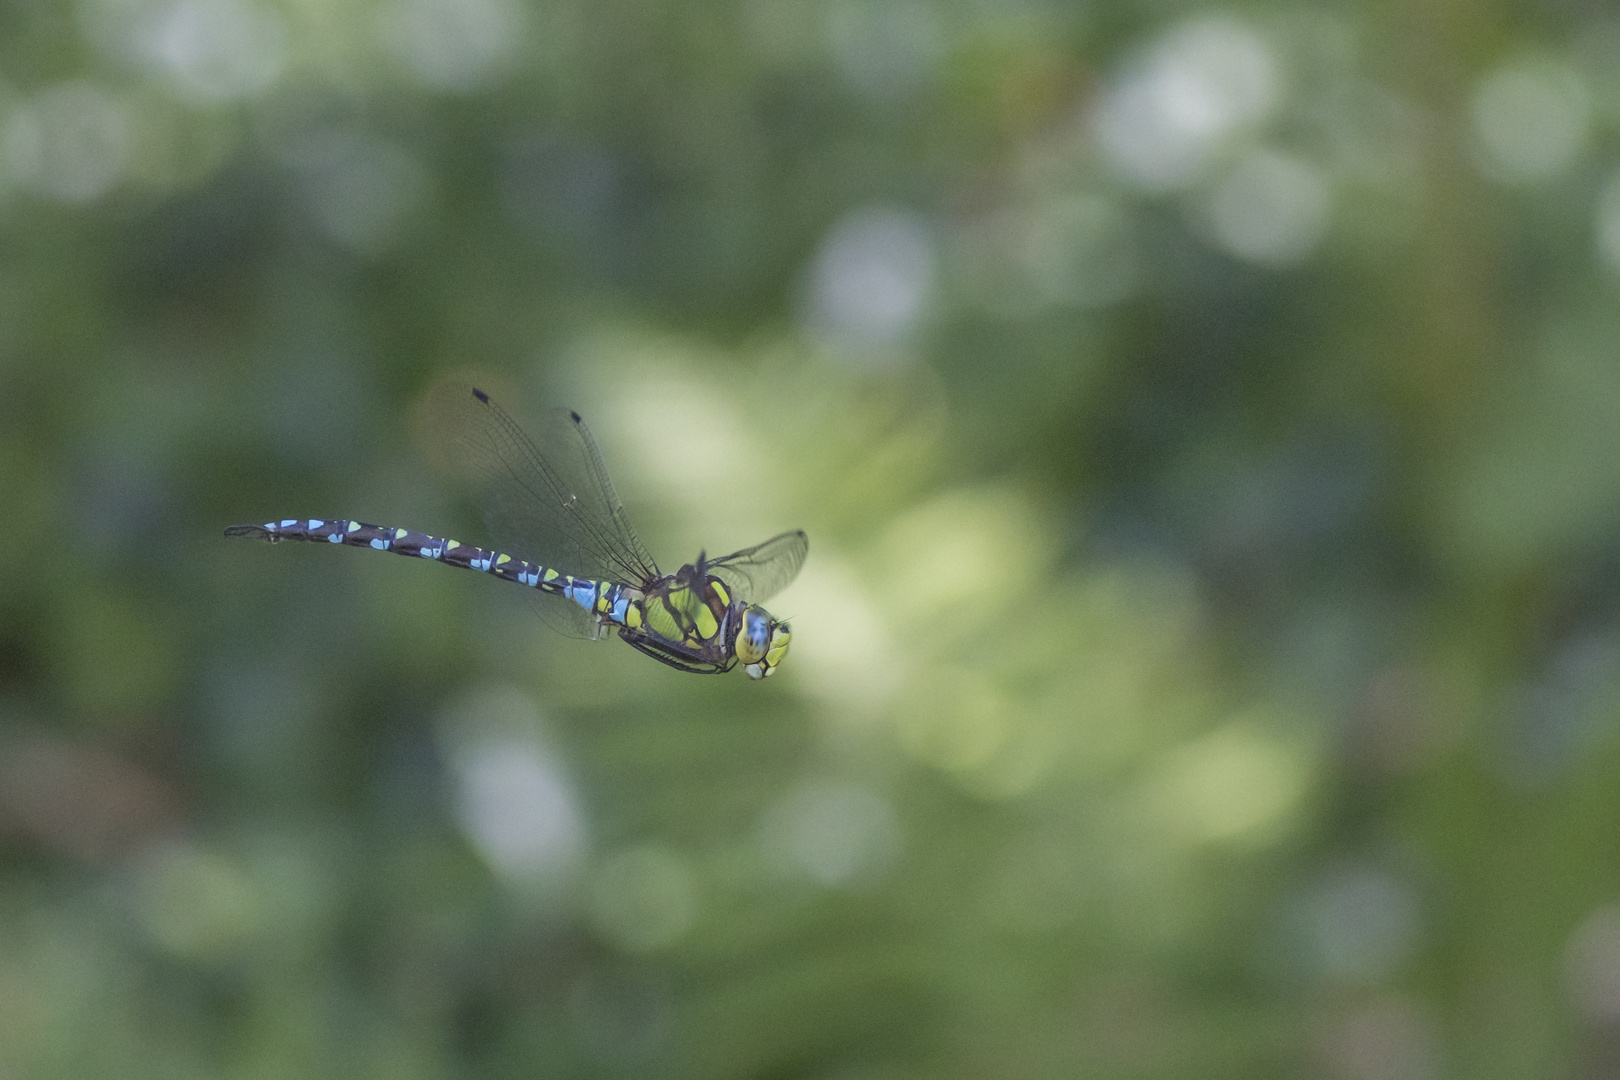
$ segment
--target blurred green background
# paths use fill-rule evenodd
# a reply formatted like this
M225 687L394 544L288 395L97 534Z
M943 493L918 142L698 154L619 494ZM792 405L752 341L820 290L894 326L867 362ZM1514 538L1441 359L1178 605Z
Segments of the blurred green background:
M1189 5L1166 0L9 0L0 6L0 1063L3 1078L605 1077L803 1080L1108 1077L1597 1078L1620 1070L1620 21L1592 2ZM568 404L589 417L633 518L664 568L802 526L812 550L801 579L769 606L795 623L793 655L770 683L679 675L623 647L554 635L509 586L359 551L224 542L223 526L295 515L340 516L481 540L481 524L412 434L412 409L443 372L485 370L518 414Z

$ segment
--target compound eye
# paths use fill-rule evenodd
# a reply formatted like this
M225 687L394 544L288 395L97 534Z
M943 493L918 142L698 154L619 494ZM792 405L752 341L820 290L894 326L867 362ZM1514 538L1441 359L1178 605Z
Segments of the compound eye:
M770 646L772 634L772 621L769 615L757 607L748 607L743 612L743 621L735 643L736 655L746 664L754 664L763 659Z

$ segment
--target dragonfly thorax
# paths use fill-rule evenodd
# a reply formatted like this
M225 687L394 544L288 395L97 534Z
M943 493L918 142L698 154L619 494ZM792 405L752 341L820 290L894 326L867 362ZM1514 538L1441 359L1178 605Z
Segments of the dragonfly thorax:
M697 563L685 565L676 573L642 584L640 598L629 606L630 620L612 619L621 626L620 636L635 647L688 670L727 671L740 660L751 679L766 678L786 655L791 637L790 627L744 597L733 597L724 579L709 573L701 556Z

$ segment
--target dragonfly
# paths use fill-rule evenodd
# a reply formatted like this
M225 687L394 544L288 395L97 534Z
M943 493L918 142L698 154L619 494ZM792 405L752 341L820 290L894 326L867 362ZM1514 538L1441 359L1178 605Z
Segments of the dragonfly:
M480 572L538 591L541 614L555 627L573 636L595 639L614 632L633 648L679 671L710 674L729 672L739 661L753 680L772 676L790 650L791 625L760 606L795 579L808 553L808 538L802 530L790 531L722 557L699 556L670 575L661 572L632 528L589 430L577 412L556 408L544 414L533 439L482 388L453 382L432 392L426 410L433 442L443 444L456 471L469 482L498 548L488 549L411 530L329 518L290 518L226 528L225 536L264 540L322 542L374 549Z

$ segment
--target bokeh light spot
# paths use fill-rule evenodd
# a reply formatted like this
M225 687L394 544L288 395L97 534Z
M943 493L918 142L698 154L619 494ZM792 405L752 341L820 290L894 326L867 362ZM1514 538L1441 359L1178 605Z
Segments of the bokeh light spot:
M915 0L837 0L828 7L827 26L835 66L850 88L879 101L892 101L912 95L934 82L945 50L945 36L939 6Z
M899 824L886 798L864 785L835 781L812 781L799 786L768 809L761 823L761 840L782 868L827 887L845 887L873 879L889 867L900 854L902 840Z
M1278 824L1296 807L1305 790L1307 762L1301 753L1251 722L1238 720L1175 750L1162 765L1155 784L1156 799L1168 825L1188 838L1216 841L1234 840Z
M179 0L156 13L145 35L145 59L154 69L171 77L181 93L201 102L224 102L259 95L274 83L285 65L288 43L287 27L276 11L240 0Z
M1620 273L1620 172L1611 176L1602 189L1597 204L1594 233L1595 245L1599 258L1611 271Z
M383 10L379 27L383 41L423 85L436 91L462 92L479 89L516 56L522 41L524 28L523 10L511 0L396 0Z
M129 157L131 136L128 108L99 87L83 81L56 85L14 106L0 128L0 170L22 187L55 200L72 203L88 202L103 196L117 184Z
M137 863L137 904L143 927L160 946L184 958L200 961L216 960L246 941L260 926L265 914L256 888L244 870L222 854L188 843L169 843L153 848Z
M604 937L625 951L638 953L656 950L676 942L689 930L697 914L698 891L695 876L685 860L665 846L649 844L630 848L610 855L595 871L589 890L589 913L593 924Z
M1196 20L1172 29L1116 77L1102 98L1094 116L1095 131L1104 154L1124 178L1153 191L1188 186L1236 133L1260 123L1272 110L1279 92L1279 74L1271 48L1252 28L1232 18L1220 16Z
M1209 226L1216 241L1234 256L1263 265L1282 266L1302 261L1316 248L1327 226L1331 199L1327 180L1320 170L1295 157L1269 150L1256 150L1242 157L1209 193L1206 210Z
M1577 72L1563 64L1540 60L1525 60L1505 65L1486 75L1477 86L1472 105L1472 122L1486 173L1509 184L1547 179L1566 171L1583 149L1588 136L1590 105L1588 94Z
M949 491L896 517L878 543L887 610L945 636L959 628L942 616L968 602L982 615L999 610L1023 594L1029 582L1044 572L1051 560L1052 536L1027 499L1014 492L986 488ZM988 567L995 567L994 588L986 588L981 578Z
M1606 1024L1620 1023L1620 906L1606 905L1593 912L1575 928L1565 948L1565 983L1569 997L1578 1011L1591 1021Z
M607 420L618 440L632 451L641 469L656 481L648 495L677 493L696 502L705 502L717 485L732 485L761 469L770 447L748 427L748 419L714 386L689 374L697 359L671 341L655 340L620 346L619 363L624 363L623 350L634 354L635 375L614 388L619 396ZM704 416L705 423L687 425L679 439L668 438L667 419L671 416Z
M902 674L890 630L858 574L836 554L819 549L803 570L790 608L795 632L792 653L795 682L809 694L835 707L839 716L869 716L887 704L902 683Z
M329 238L361 255L381 254L397 242L408 217L424 202L429 186L427 173L411 154L393 142L365 130L330 128L311 132L288 147L282 157L299 179L312 219Z
M1409 883L1382 867L1345 862L1327 869L1302 895L1298 908L1307 965L1321 978L1333 984L1373 985L1397 973L1419 939L1420 925L1418 900Z
M914 332L932 292L935 272L933 243L927 225L918 214L890 207L871 207L851 212L835 224L820 246L812 263L805 318L810 330L834 343L868 355L875 349L903 342Z
M585 849L585 822L572 784L563 764L540 737L540 716L530 701L515 688L489 687L474 691L450 709L444 724L455 788L456 813L464 831L492 868L516 884L536 884L573 872Z

